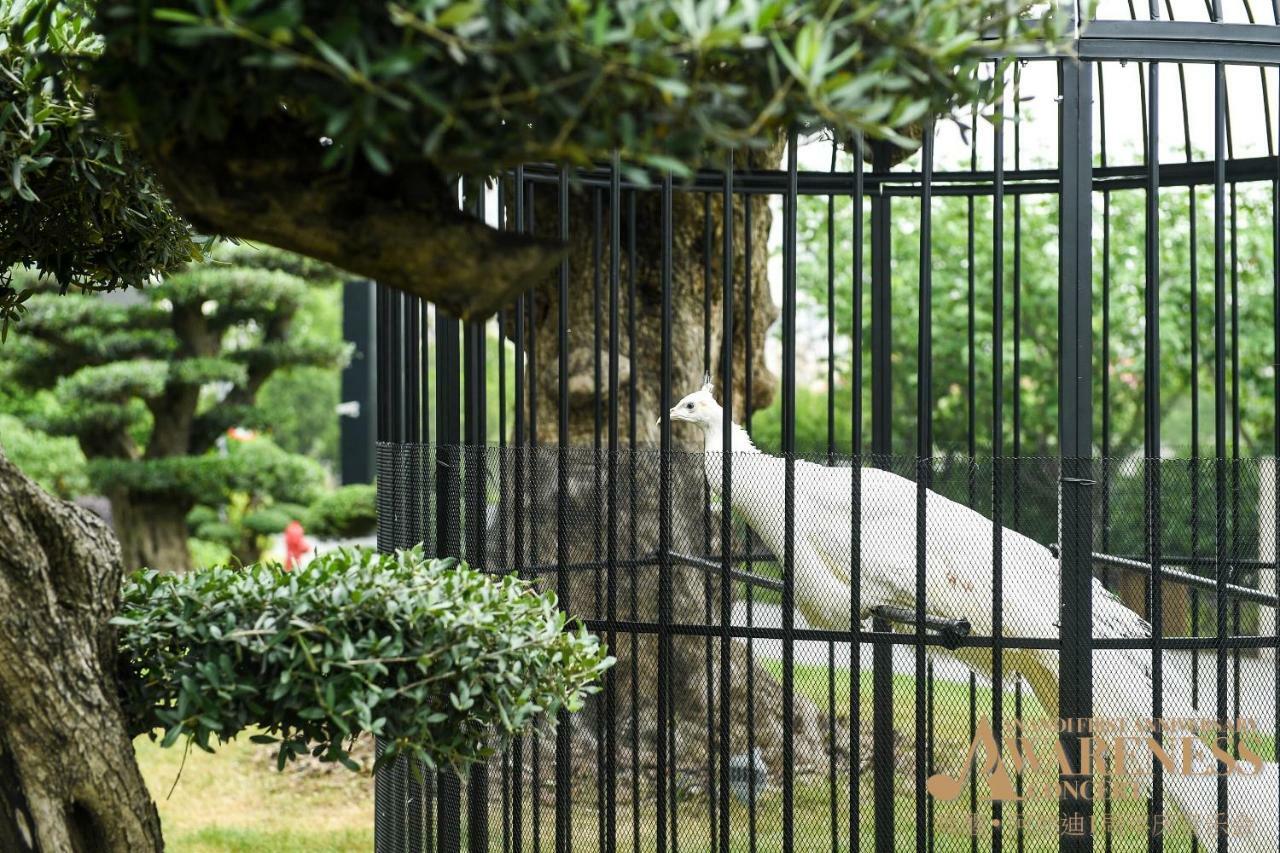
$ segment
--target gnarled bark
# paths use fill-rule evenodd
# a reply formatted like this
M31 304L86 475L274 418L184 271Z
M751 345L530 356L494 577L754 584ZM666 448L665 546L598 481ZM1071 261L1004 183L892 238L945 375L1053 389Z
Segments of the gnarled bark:
M431 301L450 313L468 320L487 316L506 304L557 262L561 254L557 242L496 230L459 211L453 186L430 162L399 163L393 176L376 172L360 158L346 170L324 168L322 161L327 149L284 116L237 128L216 144L171 142L146 148L145 153L180 212L202 231L259 241L322 260Z
M0 453L0 668L0 851L87 852L161 850L163 845L158 814L138 769L116 696L114 681L114 632L107 622L115 612L122 572L119 547L107 526L92 513L46 494Z

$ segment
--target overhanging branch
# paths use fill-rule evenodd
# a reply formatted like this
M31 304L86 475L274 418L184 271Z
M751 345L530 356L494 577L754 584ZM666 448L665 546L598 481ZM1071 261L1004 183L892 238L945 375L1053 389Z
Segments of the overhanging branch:
M219 143L199 144L174 140L149 148L146 153L180 211L201 231L258 241L324 260L351 272L423 298L461 319L479 319L493 313L554 268L563 252L555 242L492 228L458 210L452 184L427 161L399 163L392 175L384 175L358 163L347 171L325 169L321 162L325 149L286 118L242 127Z

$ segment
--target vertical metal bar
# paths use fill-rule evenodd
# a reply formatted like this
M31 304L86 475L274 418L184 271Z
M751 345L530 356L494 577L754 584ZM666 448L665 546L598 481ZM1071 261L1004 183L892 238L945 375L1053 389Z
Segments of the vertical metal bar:
M884 192L884 184L881 180L871 201L871 338L872 454L883 459L876 464L884 465L892 451L892 311L891 294L892 256L891 197ZM882 175L886 174L892 165L884 142L873 145L873 169Z
M872 695L876 697L872 709L872 746L874 814L875 853L891 853L895 850L894 795L893 779L895 760L894 754L892 645L883 639L876 639L872 651ZM872 622L872 631L878 635L886 634L893 629L887 620L876 618Z
M385 468L381 463L387 451L381 446L386 440L390 421L389 412L392 396L388 363L390 325L388 319L388 298L386 286L374 283L374 348L376 399L375 437L379 446L377 450L377 549L385 553L392 550L390 532L393 522L393 514L389 507L392 494L391 482L385 475ZM399 771L393 767L385 767L375 775L374 806L375 810L374 851L385 851L394 848L394 790L392 786L392 774ZM380 758L384 748L383 740L378 738L375 750Z
M928 743L926 772L930 778L935 773L936 743L936 722L934 662L932 658L928 661L926 674L927 690L927 721ZM936 848L935 799L931 795L927 800L928 815L926 837L928 853L934 853ZM917 828L917 834L921 832L922 828Z
M1102 404L1100 413L1101 445L1101 542L1103 551L1110 553L1111 479L1111 395L1110 391L1111 337L1110 309L1111 299L1111 256L1111 192L1103 190L1102 264L1101 283L1102 342L1101 346L1102 366L1100 374ZM1101 63L1097 69L1099 116L1100 165L1105 169L1107 164L1105 65ZM1103 567L1103 582L1110 589L1111 584L1109 567ZM1108 823L1106 834L1108 846L1112 835Z
M744 199L744 366L744 403L743 408L744 426L750 436L752 429L754 354L753 315L753 236L753 198L747 195ZM755 730L754 687L755 651L753 634L754 620L754 589L748 588L746 592L747 652L747 697L746 720L747 754L753 762L756 747ZM748 853L756 853L757 837L756 812L757 789L755 773L748 776L747 806L748 812ZM744 549L750 556L753 540L750 528L744 526ZM753 568L749 556L745 564L749 573Z
M668 172L663 174L661 190L661 356L660 409L661 413L659 469L659 569L656 778L655 798L657 825L656 840L658 853L665 853L668 848L667 834L668 760L670 699L669 692L671 662L670 633L672 593L671 574L671 493L670 474L671 452L671 426L669 413L671 408L672 336L672 175Z
M416 408L409 399L407 332L408 294L396 291L390 298L391 341L390 362L391 387L395 396L391 413L390 438L394 445L394 469L393 490L395 494L394 507L393 538L396 548L411 546L412 526L410 520L409 503L415 478L407 445L409 412ZM407 843L410 837L411 800L415 798L413 778L414 766L411 759L401 759L396 762L394 789L396 794L393 816L395 823L395 836L402 843Z
M514 320L514 353L513 382L514 387L513 440L514 453L513 488L516 506L513 529L514 569L518 577L524 577L525 545L524 541L526 508L524 486L524 475L529 458L525 445L526 437L526 346L526 296L521 296L516 302ZM512 827L511 852L523 853L523 776L524 738L516 738L512 745ZM516 230L523 233L527 225L524 166L517 166L514 175L514 205L513 216Z
M558 420L557 425L557 476L556 587L560 608L568 613L571 607L569 580L565 567L569 559L568 522L568 455L569 433L568 400L569 264L567 256L559 265L557 369ZM556 772L555 803L556 853L568 853L572 848L571 777L571 718L566 710L557 715L555 758ZM569 177L567 168L562 168L557 181L559 223L558 236L562 243L567 243L569 236Z
M407 528L410 540L417 544L424 541L427 521L422 511L422 501L430 491L425 480L425 473L420 466L422 445L422 368L420 299L404 293L402 305L404 313L404 339L402 344L405 385L402 401L406 411L405 445L400 449L406 456L409 470L408 511L400 523ZM409 850L421 850L423 845L424 809L426 768L414 759L408 759L405 769L405 815L407 843Z
M1225 66L1218 61L1214 66L1215 74L1214 120L1215 124L1214 160L1214 353L1215 513L1216 645L1216 704L1218 745L1225 752L1228 747L1226 729L1228 709L1227 692L1227 666L1228 600L1226 595L1227 575L1227 509L1226 358L1226 190L1225 186L1226 130L1225 106L1226 100ZM1216 812L1224 815L1228 808L1225 763L1219 761ZM1229 842L1224 822L1219 822L1217 836L1219 853L1225 853ZM1215 0L1215 11L1220 18L1220 0Z
M796 305L796 244L798 193L798 135L793 128L788 135L787 186L785 199L783 244L784 250L782 322L783 352L782 447L785 461L783 587L782 595L783 673L782 721L783 731L783 782L782 799L783 849L790 850L794 848L794 609L795 523L796 501L795 489Z
M1200 412L1200 380L1198 266L1198 208L1196 188L1194 184L1188 188L1189 243L1189 258L1188 267L1189 293L1190 361L1191 453L1189 462L1191 487L1190 514L1190 547L1192 559L1198 559L1200 551L1201 477ZM1193 160L1185 67L1178 63L1182 111L1185 161L1189 163ZM1196 711L1199 707L1200 650L1192 648L1191 653L1191 708ZM1190 607L1191 633L1193 637L1199 634L1200 593L1192 588Z
M465 473L471 481L467 491L466 529L468 537L467 554L472 566L482 571L487 569L485 548L486 494L486 392L485 387L486 335L483 321L473 321L466 324L464 331L464 398L466 402L466 454L468 458ZM488 768L483 762L470 768L468 779L468 850L472 853L488 853Z
M966 401L966 449L969 463L967 500L970 507L974 506L976 499L976 467L974 463L976 456L977 393L976 352L976 243L975 195L969 194L966 198L966 215L967 231L966 254L967 291L966 295L967 343L966 352L967 382L965 391ZM971 112L972 135L970 142L969 172L977 172L977 110L976 105Z
M871 421L871 450L875 466L889 467L892 450L892 403L891 350L892 342L891 267L891 198L884 193L882 180L871 200ZM875 808L875 844L877 853L890 853L894 847L894 810L892 688L892 645L877 641L872 648L873 691L877 698L873 711L873 788ZM891 165L888 150L880 143L873 146L873 168L883 179ZM886 622L878 628L873 621L873 632L890 630Z
M430 462L432 435L431 381L429 333L434 317L434 309L425 301L421 301L419 308L419 327L421 339L420 353L421 399L422 405L421 438L423 448L422 465L426 468ZM421 508L422 516L421 526L434 554L437 546L432 522L434 509L432 490L424 488L425 493Z
M1022 194L1016 194L1013 199L1013 257L1012 329L1013 341L1011 390L1012 422L1012 480L1016 495L1021 473L1021 425L1022 399L1021 388L1022 372L1021 349L1022 334L1021 313L1022 271ZM1021 171L1021 63L1015 63L1013 71L1014 96L1013 101L1014 120L1013 127L1013 156L1015 173ZM1020 513L1019 503L1015 498L1012 502L1012 520L1014 529L1019 529Z
M709 632L703 639L704 657L704 706L705 710L707 809L708 828L707 839L709 846L715 846L718 835L717 812L718 808L716 760L717 750L715 744L717 727L713 692L716 685L713 666L713 639ZM712 376L711 311L713 236L711 192L702 194L703 210L703 232L701 245L703 272L702 338L704 371L707 376ZM703 477L703 535L702 554L710 558L712 546L711 497L711 482ZM713 579L710 572L703 572L703 613L704 625L710 626L713 618Z
M1025 782L1022 770L1020 767L1016 772L1015 789L1017 797L1015 804L1016 853L1024 853L1024 788ZM1023 729L1023 701L1022 696L1023 680L1019 678L1014 681L1014 709L1015 729L1014 736L1016 740L1015 747L1020 754L1024 754Z
M610 170L609 211L610 220L609 279L608 455L607 462L608 492L606 606L606 619L610 626L607 636L608 648L617 649L617 556L620 545L618 538L618 461L620 450L619 423L619 361L620 357L621 211L620 167L619 156L615 150ZM605 850L610 853L616 850L617 832L617 701L616 668L611 668L605 680L605 734L606 766L605 815Z
M376 394L376 355L377 315L373 304L376 285L367 279L350 279L343 283L342 314L343 339L352 345L351 359L342 371L340 390L342 402L357 402L359 409L356 417L341 417L339 451L341 463L340 473L342 484L373 483L375 477L377 441L375 426L377 409Z
M1152 62L1148 73L1147 134L1146 144L1147 160L1145 244L1145 360L1144 395L1146 460L1145 472L1146 557L1152 568L1148 613L1152 634L1152 716L1156 719L1162 718L1163 668L1163 609L1161 575L1161 529L1160 344L1159 113L1160 65ZM1151 815L1154 821L1162 821L1164 809L1163 773L1159 760L1153 752L1152 763ZM1148 832L1149 850L1155 853L1163 850L1163 832ZM1152 17L1159 16L1156 0L1151 0ZM1152 735L1157 743L1162 743L1162 733L1158 730Z
M461 431L459 400L459 321L440 312L436 312L436 401L438 446L436 456L436 539L440 555L456 555L460 553L457 507L459 482ZM447 770L438 773L439 810L437 847L442 853L459 853L461 817L460 780L454 772Z
M835 432L835 379L834 352L836 331L835 292L835 195L830 193L827 197L826 240L827 282L827 304L826 308L827 324L826 336L827 350L827 364L826 379L827 385L826 404L827 412L826 447L828 465L833 465L836 453ZM830 172L834 174L837 166L838 142L833 138L831 147ZM834 804L834 790L831 799Z
M1275 563L1260 570L1273 572L1271 588L1276 589L1275 581L1280 578L1280 369L1273 370L1273 406L1272 481L1273 509L1272 534L1275 545ZM1272 235L1273 289L1272 326L1273 364L1280 365L1280 159L1277 159L1277 174L1272 183ZM1277 648L1272 650L1273 675L1273 707L1276 711L1273 722L1273 742L1280 744L1280 613L1273 612L1272 617L1276 636ZM1280 22L1280 1L1276 6L1276 19ZM1276 134L1280 137L1280 125ZM1277 119L1280 123L1280 111Z
M837 776L836 759L836 701L835 682L836 662L834 641L827 641L827 693L828 723L828 795L830 848L833 853L839 853L838 816L839 805L836 794L836 780Z
M919 747L926 743L928 735L925 718L926 698L926 632L925 628L927 563L927 498L931 475L932 435L932 288L931 271L932 215L933 123L931 119L924 124L921 157L922 180L920 217L917 378L915 561L915 701L914 710L916 743L915 784L916 849L921 853L925 850L925 828L927 824L927 801L924 795L926 772L925 751Z
M639 746L640 742L638 701L639 693L638 634L633 630L630 635L630 685L631 711L630 715L632 850L640 848L640 801ZM638 383L633 379L628 382L629 440L628 444L629 486L628 518L629 524L629 558L634 561L638 556L638 506L639 502L638 481ZM636 192L633 188L628 195L628 295L627 299L628 365L636 365L636 317L637 215ZM638 597L638 572L633 571L628 580L630 620L634 623L639 620Z
M969 672L968 685L968 727L969 743L973 742L976 734L977 716L976 681L976 674L971 668ZM977 814L977 780L975 775L971 775L969 781L968 811L971 817ZM978 853L979 847L978 832L968 833L970 840L970 853Z
M536 492L535 472L541 470L540 461L538 419L538 396L535 377L539 376L537 352L537 291L529 291L525 296L529 326L528 341L528 428L528 500L531 507L539 497ZM542 853L542 739L536 729L531 736L531 799L532 813L531 828L533 853ZM533 183L528 183L526 191L527 219L527 232L537 233L536 196ZM529 529L529 551L535 564L540 562L542 554L538 527L531 522Z
M603 513L605 509L603 477L607 475L602 446L602 429L604 418L604 398L602 384L603 317L604 301L602 292L603 254L603 215L601 191L594 188L591 192L592 204L591 244L592 248L592 344L591 348L593 429L592 433L593 465L591 471L593 483L593 499L589 505L592 514L591 533L593 541L592 562L592 604L590 612L599 620L603 614L602 589L604 585L606 534ZM603 851L605 846L607 801L609 796L607 765L610 761L605 730L606 713L593 713L597 787L596 802L596 849ZM606 685L614 684L611 671L606 677ZM616 406L616 398L610 398L610 409Z
M468 557L474 567L483 571L488 569L486 548L487 424L487 374L486 370L487 336L484 321L467 322L465 329L464 398L466 402L466 442L470 459L467 472L471 478L466 528L470 539L467 549ZM489 781L487 764L479 763L470 768L468 780L468 847L471 853L488 853L488 820ZM483 181L477 181L473 188L472 210L477 219L485 221L485 186Z
M431 463L432 420L430 368L431 360L428 331L434 318L434 309L424 300L419 307L419 327L421 335L420 361L422 414L421 433L423 445L422 468L424 478L432 476L434 472L429 470ZM435 792L437 788L437 773L427 772L423 767L424 775L421 787L421 794L423 806L423 825L422 832L427 853L433 853L436 847ZM422 527L430 542L432 553L437 553L440 546L433 521L438 495L424 484L423 489L425 494L422 506Z
M734 269L733 246L734 211L733 196L733 151L727 151L723 177L721 222L722 238L722 338L721 369L722 403L722 442L721 521L720 538L721 550L719 668L719 853L730 853L730 779L729 774L731 709L730 634L733 590L731 576L733 569L732 491L733 441Z
M1089 458L1092 454L1091 265L1092 105L1092 64L1071 59L1060 61L1062 100L1060 127L1061 204L1060 221L1060 412L1061 486L1062 502L1060 711L1063 718L1087 718L1092 716L1092 536ZM1088 799L1063 797L1059 804L1062 819L1081 819L1086 830L1083 835L1063 835L1061 849L1072 851L1092 850L1092 808ZM1067 732L1060 738L1067 755L1080 755L1080 733Z
M994 178L992 220L992 455L991 489L992 538L992 713L993 735L997 745L1002 743L1002 719L1004 686L1003 671L1003 507L1002 471L1004 446L1003 413L1004 253L1003 241L1005 189L1004 182L1004 66L997 61L996 71L998 106L997 120L994 126L993 151ZM1003 845L1003 803L993 799L992 806L992 853L999 853Z
M1241 438L1239 339L1239 264L1238 185L1233 181L1230 192L1230 256L1231 390L1231 509L1230 516L1231 538L1231 565L1229 583L1239 583L1237 561L1242 555L1240 536L1241 516L1240 454ZM1233 696L1231 719L1240 719L1241 667L1241 648L1234 645L1231 652ZM1241 603L1237 598L1231 601L1231 635L1240 635ZM1233 754L1238 758L1239 730L1233 725L1231 735ZM1231 156L1230 137L1228 151Z
M851 295L851 446L852 450L850 540L850 608L851 618L849 722L850 786L848 807L849 815L849 848L851 852L860 849L860 814L861 720L860 705L861 663L861 604L860 581L861 553L861 476L863 456L863 304L864 290L863 267L863 225L865 144L860 134L855 134L853 141L853 163Z
M826 391L827 419L827 465L834 465L836 452L835 419L836 407L835 348L836 326L835 293L835 195L827 194L826 236L827 284L827 327L826 332L827 354ZM839 853L838 828L838 805L836 789L836 773L835 646L834 641L827 641L828 659L827 675L828 689L828 794L830 843L832 853ZM838 164L838 141L833 137L831 145L830 173L834 175Z

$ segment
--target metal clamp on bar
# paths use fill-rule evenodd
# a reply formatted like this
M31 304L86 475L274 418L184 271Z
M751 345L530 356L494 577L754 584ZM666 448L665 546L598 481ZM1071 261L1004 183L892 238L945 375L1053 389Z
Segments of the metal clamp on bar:
M970 623L963 619L948 619L926 614L924 618L924 627L938 633L942 639L944 647L953 650L959 646L959 641L969 635L971 631ZM916 615L914 609L888 605L881 605L869 609L873 616L894 623L912 626L916 625Z

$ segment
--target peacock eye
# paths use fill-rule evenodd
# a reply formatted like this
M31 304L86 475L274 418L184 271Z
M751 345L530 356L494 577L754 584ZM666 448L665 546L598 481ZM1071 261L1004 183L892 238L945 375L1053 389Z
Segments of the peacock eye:
M694 407L692 403L687 403L686 406L687 409L692 410Z

